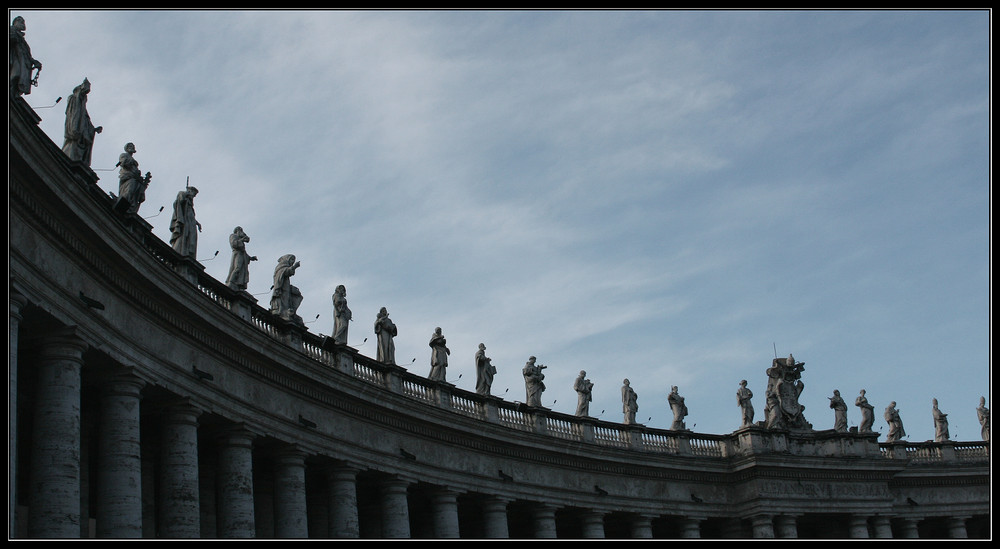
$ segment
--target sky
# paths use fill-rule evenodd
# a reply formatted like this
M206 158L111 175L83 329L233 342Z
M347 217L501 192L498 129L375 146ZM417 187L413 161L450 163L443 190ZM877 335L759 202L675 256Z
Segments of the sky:
M514 403L526 399L521 369L530 355L547 366L543 404L557 412L575 413L573 381L582 369L595 384L590 415L621 423L621 383L627 377L638 394L638 422L657 429L671 426L667 396L674 385L687 402L689 430L727 435L741 426L735 391L747 379L758 421L763 419L766 371L775 355L803 361L803 415L818 431L834 427L828 398L838 389L849 405L849 426L861 421L854 399L862 388L876 410L875 431L888 432L881 411L895 400L910 442L933 440L932 398L949 415L952 440L981 440L976 412L980 396L991 402L991 196L990 11L82 11L12 10L27 21L26 40L44 69L27 101L42 118L41 128L61 147L66 98L85 77L90 81L89 114L103 130L96 140L92 165L102 189L117 193L116 159L128 141L152 180L139 214L168 242L171 204L187 183L198 188L199 257L207 273L224 282L229 262L228 236L238 224L251 238L250 292L266 307L276 259L290 252L302 263L292 280L305 298L298 311L312 334L332 333L332 292L343 283L354 316L348 341L365 355L375 357L373 322L384 305L397 325L396 362L424 377L430 370L429 338L441 326L451 352L447 381L474 392L474 354L482 342L498 370L492 393Z

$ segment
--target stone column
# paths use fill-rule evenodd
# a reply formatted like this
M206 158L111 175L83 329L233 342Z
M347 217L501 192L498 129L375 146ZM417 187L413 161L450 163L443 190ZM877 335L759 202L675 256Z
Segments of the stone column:
M509 537L509 532L507 510L508 500L495 497L489 497L483 503L484 537L490 539L505 539Z
M603 539L605 536L604 521L604 513L593 510L584 510L581 515L581 521L582 537L589 539Z
M252 446L253 434L241 429L232 429L221 434L219 438L217 488L218 492L217 503L218 535L223 538L254 538L256 530L254 510L253 471Z
M186 402L179 402L168 406L164 411L161 425L160 442L160 456L158 500L158 536L164 538L201 538L201 514L198 433L198 421L201 411Z
M907 517L899 519L899 527L901 535L900 537L914 539L919 538L918 524L920 519L912 517Z
M848 517L848 523L849 537L851 538L862 539L869 538L869 535L867 523L867 517L858 515L852 515Z
M872 520L874 531L874 538L888 539L893 537L892 534L891 526L889 517L885 516L873 516Z
M700 517L693 517L688 516L680 518L680 537L691 539L701 537L700 524L703 519Z
M382 531L382 538L410 538L410 529L408 507L408 488L409 482L395 477L384 481L381 487Z
M555 508L545 504L540 504L535 507L533 519L535 530L535 537L543 539L556 538L557 534L555 518Z
M76 337L73 330L57 330L42 339L35 368L37 377L30 470L28 536L38 538L78 538L81 534L81 374L86 344Z
M142 538L142 466L140 436L140 392L145 383L130 373L119 373L104 381L101 397L98 442L96 504L96 536L102 538Z
M440 488L433 493L432 498L432 506L434 533L435 537L440 539L449 538L460 538L457 497L459 493L447 488Z
M787 515L781 515L774 518L778 538L797 538L797 520L795 516Z
M275 456L274 485L274 510L275 515L274 526L275 538L308 538L308 532L306 488L305 477L305 452L293 446L279 451Z
M772 517L769 515L758 515L751 517L753 538L770 539L775 537L772 521Z
M966 523L967 517L949 517L947 521L950 538L960 539L964 539L968 538Z
M632 518L630 526L632 538L641 539L652 539L652 516L646 515L637 515Z
M17 531L15 515L18 499L15 490L17 484L16 479L17 453L17 399L18 345L19 323L21 319L21 310L27 303L27 298L14 290L9 291L9 351L8 374L8 515L8 532L10 537L15 537Z
M329 535L334 538L360 538L357 494L357 479L358 469L345 465L330 466L327 471L329 500Z

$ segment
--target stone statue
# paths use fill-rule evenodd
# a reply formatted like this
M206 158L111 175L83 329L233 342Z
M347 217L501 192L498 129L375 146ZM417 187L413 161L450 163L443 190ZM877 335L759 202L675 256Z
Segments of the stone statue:
M801 382L801 374L804 370L804 363L795 361L794 356L790 355L787 359L783 358L775 358L772 362L772 366L767 370L768 384L766 392L765 423L769 428L784 429L811 429L811 425L805 419L803 413L804 407L797 401L805 385Z
M492 364L490 358L486 356L486 346L482 343L480 343L475 357L475 361L477 376L476 390L477 394L485 396L490 395L492 383L497 370Z
M543 381L545 376L542 370L547 367L543 365L536 365L536 357L531 356L522 370L522 374L525 380L526 394L526 404L530 406L541 407L542 405L541 395L545 388Z
M841 396L838 390L834 390L833 397L828 397L830 401L830 408L834 410L835 416L834 430L838 432L847 432L848 428L847 411L847 405Z
M133 143L127 143L117 165L120 169L119 176L119 199L127 203L126 213L136 214L140 206L145 200L145 192L151 179L151 175L148 171L144 178L139 169L139 164L134 158L136 149Z
M346 289L344 285L338 285L332 297L334 313L334 317L333 340L335 344L342 345L347 345L348 341L348 332L349 324L352 318L351 310L348 308L346 296Z
M624 418L624 423L628 425L636 424L636 414L638 410L637 399L637 395L634 390L630 387L630 383L628 379L623 379L623 386L621 390L622 394L622 398Z
M943 442L950 439L947 415L940 411L938 407L938 402L936 398L932 400L932 413L934 421L935 431L935 442Z
M395 350L393 338L397 335L397 326L389 319L387 309L383 306L379 312L375 322L374 329L377 339L377 360L382 363L391 365L395 365Z
M270 304L270 311L284 319L302 323L301 318L295 313L303 298L298 288L290 284L290 279L300 265L293 254L287 254L278 259L273 278L272 294Z
M886 442L896 442L906 435L898 410L895 407L897 402L893 401L884 411L884 418L889 427L889 431L886 437Z
M985 397L981 397L979 406L977 408L977 415L979 422L981 425L981 432L982 440L989 443L990 437L990 411L985 405Z
M249 271L249 262L258 260L256 256L250 256L246 251L245 245L251 240L241 227L237 226L229 237L229 241L232 251L231 261L227 278L226 285L230 288L237 291L246 290L248 285Z
M89 81L85 78L82 84L74 88L72 95L67 100L63 151L71 161L79 162L89 167L91 163L94 140L96 135L102 132L102 126L95 127L92 123L86 107L87 100L91 87Z
M431 337L429 344L432 350L431 357L431 369L427 379L434 381L446 381L446 370L448 363L448 358L450 351L446 345L446 340L442 333L442 329L437 327Z
M751 402L753 395L752 391L747 386L747 380L741 380L737 392L737 400L742 412L742 422L741 427L746 427L753 424L754 413L754 409Z
M198 234L201 230L201 224L196 220L193 202L198 193L198 189L190 186L178 193L173 204L173 212L170 224L171 237L170 244L181 256L196 257Z
M672 386L670 394L668 396L668 402L673 413L674 418L670 430L682 430L686 429L684 419L688 414L688 410L684 402L684 397L679 395L677 386Z
M578 396L577 406L575 415L579 417L584 417L589 416L589 407L592 400L592 395L593 383L585 377L587 372L581 370L574 383L574 389Z
M863 388L856 400L855 405L861 409L862 417L858 430L861 433L867 433L872 432L872 428L874 423L874 406L870 405L866 397L866 392Z
M12 98L30 94L32 86L37 86L37 79L43 65L31 56L30 48L24 36L26 27L23 17L17 16L13 20L9 30L9 93ZM32 73L36 68L37 72L32 77Z

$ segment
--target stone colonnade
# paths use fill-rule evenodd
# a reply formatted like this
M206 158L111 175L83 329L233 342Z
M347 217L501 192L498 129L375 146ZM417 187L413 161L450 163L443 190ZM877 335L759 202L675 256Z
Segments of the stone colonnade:
M560 531L560 509L543 501L517 502L519 524L512 524L512 499L477 493L473 504L460 487L426 485L421 479L398 476L307 454L294 444L270 439L266 443L244 426L215 418L210 426L203 421L206 414L186 400L161 391L149 393L147 384L130 369L115 365L95 368L88 385L84 383L88 345L68 328L29 338L31 379L12 394L30 404L30 430L11 433L12 450L20 444L30 445L29 458L11 462L12 477L18 480L19 529L29 538L141 538L254 538L463 537L504 538L511 536L605 538L610 512L602 509L574 509L572 532ZM796 516L760 516L730 519L726 529L703 530L708 517L671 516L673 538L717 537L794 538L799 535ZM614 536L654 538L660 516L619 512ZM850 516L846 527L851 538L892 537L894 530L887 516ZM917 519L896 519L897 537L918 537ZM948 526L951 537L966 537L964 518L950 517ZM18 309L11 300L12 343L16 343ZM415 503L415 492L428 507ZM85 429L86 418L94 424L91 430ZM15 345L11 357L21 358ZM13 473L15 464L26 470Z

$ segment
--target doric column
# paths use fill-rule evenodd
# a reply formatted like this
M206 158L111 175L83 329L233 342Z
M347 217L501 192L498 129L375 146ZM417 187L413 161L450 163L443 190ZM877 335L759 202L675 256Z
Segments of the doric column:
M293 446L281 450L275 455L274 486L274 503L275 517L274 524L275 538L308 538L307 508L305 474L305 452Z
M18 351L19 325L21 318L21 310L27 302L26 297L11 289L9 293L9 351L8 374L8 505L8 531L10 537L15 537L16 531L15 511L17 506L16 481L17 475L16 470L18 453L17 448L17 395Z
M780 515L774 518L776 533L778 538L797 538L797 520L795 516L789 515Z
M186 402L179 402L166 407L161 421L158 513L158 536L164 538L201 538L201 518L199 452L198 441L198 421L201 411Z
M582 537L589 539L603 539L605 536L604 521L604 513L593 510L584 510L581 514L581 521Z
M335 538L356 538L360 537L357 495L357 479L358 469L345 465L334 465L327 470L329 501L329 536Z
M96 507L96 536L102 538L142 538L142 467L140 437L140 392L145 383L130 373L119 373L111 376L104 381L101 398L98 440Z
M948 517L947 521L950 538L960 539L964 539L968 538L966 523L967 517Z
M751 517L753 538L769 539L775 537L772 521L772 517L769 515L758 515Z
M78 538L81 534L81 495L80 491L81 471L81 374L86 344L76 337L72 330L60 330L42 338L36 367L37 383L33 419L33 430L30 471L28 536L42 538Z
M533 510L533 520L536 538L544 539L551 538L556 538L557 534L555 518L555 508L546 504L539 504Z
M899 527L901 535L900 538L905 538L914 539L919 538L918 524L920 519L912 517L907 517L899 519Z
M254 511L253 470L252 448L253 434L241 429L232 429L221 434L219 438L217 487L218 535L223 538L254 538L256 531Z
M852 515L848 517L848 523L849 537L858 539L869 538L869 535L867 523L867 517L858 515Z
M381 487L382 537L387 538L410 538L410 530L407 495L409 482L396 478L392 478L384 480Z
M874 531L874 537L877 538L888 539L893 537L892 534L891 525L889 517L882 515L878 515L871 518Z
M490 539L505 539L509 537L509 532L507 510L508 500L495 497L490 497L483 501L484 537Z
M440 539L460 537L459 529L458 508L457 498L458 493L450 489L441 487L433 492L432 497L432 509L434 532L435 537Z
M700 538L701 536L700 524L703 519L700 517L685 516L680 518L680 538Z
M632 538L639 539L652 539L652 516L646 515L634 515L630 523L630 534Z

